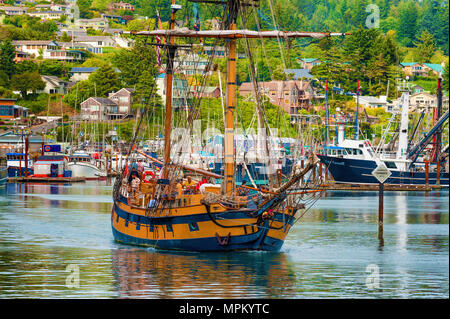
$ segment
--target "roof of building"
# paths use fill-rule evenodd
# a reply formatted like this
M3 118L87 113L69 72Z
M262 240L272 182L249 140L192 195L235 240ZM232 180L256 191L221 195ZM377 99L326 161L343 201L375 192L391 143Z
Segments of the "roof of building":
M12 41L13 46L14 45L28 45L26 44L35 45L47 45L52 43L56 46L58 46L58 43L54 41L50 40L16 40Z
M55 86L59 86L61 83L64 84L68 83L68 82L61 79L55 76L51 76L43 75L40 77L45 81L46 81Z
M117 103L112 100L108 98L96 97L91 97L84 101L84 102L90 99L92 99L97 102L103 105L117 105Z
M94 72L100 68L98 67L72 67L70 71L72 73L90 73Z
M443 68L442 65L438 64L424 63L424 65L428 66L430 68L439 73L442 73L443 72Z
M313 77L308 71L307 69L286 69L285 72L286 75L293 74L294 74L294 80L302 79L303 78L307 78L312 79Z
M359 96L359 101L365 101L369 103L376 104L386 104L387 102L376 97L370 96ZM354 96L355 98L357 97L355 96Z
M109 40L114 41L111 36L74 36L74 41L77 42L93 42L104 41Z
M316 58L300 58L300 60L309 63L307 62L312 62L320 59Z
M439 73L441 73L443 72L443 68L441 64L426 63L412 62L403 62L399 64L405 67L416 65L424 65L430 68Z

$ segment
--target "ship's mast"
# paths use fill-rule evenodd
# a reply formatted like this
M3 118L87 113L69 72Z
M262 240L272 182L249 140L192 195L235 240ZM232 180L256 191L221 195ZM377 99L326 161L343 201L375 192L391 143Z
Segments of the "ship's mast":
M231 195L234 188L234 172L235 168L234 153L234 132L235 128L234 117L236 94L235 96L236 82L236 39L231 37L228 41L228 47L229 53L227 61L227 76L225 122L224 147L224 165L225 163L224 172L225 176L223 188L223 193L227 195ZM228 30L234 30L238 29L236 24L239 8L239 0L230 0L228 3Z
M165 81L166 79L166 101L165 106L166 110L165 115L165 122L164 145L164 164L169 165L170 161L171 145L170 143L172 119L172 100L173 78L173 65L175 53L174 38L173 36L169 36L169 44L167 48L167 67ZM178 10L175 4L175 0L172 0L170 24L169 28L173 30L175 26L175 12ZM162 174L162 178L167 179L169 171L167 165L163 170Z

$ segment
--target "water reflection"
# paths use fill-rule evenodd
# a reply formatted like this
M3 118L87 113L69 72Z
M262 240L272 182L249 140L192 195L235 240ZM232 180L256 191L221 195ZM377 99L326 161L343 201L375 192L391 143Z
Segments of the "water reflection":
M138 298L142 297L153 298L236 298L245 296L247 298L287 298L295 296L295 276L284 253L250 252L228 253L204 253L194 254L179 252L175 253L125 247L112 250L112 262L114 275L117 281L117 289L121 298Z

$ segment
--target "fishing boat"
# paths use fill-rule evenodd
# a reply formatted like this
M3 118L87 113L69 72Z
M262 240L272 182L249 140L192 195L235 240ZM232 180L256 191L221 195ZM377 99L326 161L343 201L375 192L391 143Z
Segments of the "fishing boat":
M409 90L404 90L401 99L401 118L400 129L398 133L398 146L396 152L384 152L380 147L374 148L369 140L344 138L345 131L343 118L338 122L337 142L333 144L326 144L317 155L324 164L328 168L336 183L357 184L376 184L380 183L371 173L383 162L391 174L384 184L399 185L440 185L444 187L449 187L449 173L440 155L442 152L435 150L431 152L439 159L432 166L429 161L425 161L421 153L434 137L439 134L442 126L448 119L448 111L441 116L430 131L413 147L409 135ZM442 104L442 91L440 91L440 100L438 95L438 109ZM434 142L434 148L438 147L440 142ZM385 131L385 136L389 129L389 124ZM391 123L396 114L392 114ZM385 139L381 139L380 146Z
M107 173L103 166L102 170L102 162L98 161L91 157L87 152L77 151L69 157L68 169L72 171L72 177L82 177L88 180L102 179L106 179Z
M130 148L129 160L133 162L133 153L137 153L161 165L162 170L159 176L145 183L141 183L133 190L129 182L129 164L115 182L113 192L113 205L111 217L112 232L115 240L120 243L166 249L196 251L224 251L247 250L279 251L288 233L297 220L307 211L307 204L314 201L311 197L319 198L322 191L318 185L309 185L317 189L300 188L301 179L320 161L312 152L304 167L295 166L284 183L272 184L264 188L241 187L254 191L255 195L242 195L235 181L236 168L235 153L235 120L237 39L251 39L313 37L319 38L331 36L336 34L324 33L265 31L254 31L237 28L238 15L242 10L254 8L255 1L231 0L220 2L224 7L223 21L228 30L216 30L194 31L182 29L175 29L175 13L181 8L172 0L170 24L169 30L139 31L135 35L162 38L169 40L154 44L167 49L165 118L164 133L164 155L162 160L154 158L134 147ZM218 174L184 164L171 155L172 93L173 67L176 47L174 37L207 38L225 39L227 44L227 80L224 134L224 165L223 174ZM197 193L178 193L176 185L184 171L209 180L207 186ZM257 97L256 109L263 117L264 111L259 96L259 90L254 90ZM189 119L193 121L199 114L194 107L190 112ZM142 115L132 142L135 143L143 118ZM252 79L256 81L253 71ZM249 57L252 66L254 61ZM220 185L213 182L220 181Z

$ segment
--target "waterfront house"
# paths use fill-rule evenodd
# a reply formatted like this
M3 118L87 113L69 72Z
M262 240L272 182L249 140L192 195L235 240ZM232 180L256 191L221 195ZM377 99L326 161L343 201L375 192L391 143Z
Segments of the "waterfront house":
M70 71L71 76L70 79L73 82L77 82L85 80L87 80L92 73L99 69L98 67L72 67Z
M133 95L134 89L130 88L123 88L118 91L109 93L107 98L91 97L81 103L81 118L92 120L111 120L122 119L133 114L131 106L133 102Z
M0 98L0 119L11 119L21 117L28 117L28 109L25 107L18 105L14 104L17 100L16 99L12 99Z
M259 85L261 93L267 97L271 103L280 107L290 115L292 120L294 121L301 109L308 109L311 107L314 96L314 92L309 82L307 81L300 81L290 80L288 81L280 81L260 82ZM247 82L243 82L239 89L240 95L254 98L254 90L253 83Z
M81 103L80 104L81 108L80 113L82 119L103 121L107 120L116 119L118 112L118 107L115 102L108 98L91 97Z
M437 76L442 75L443 71L443 65L439 64L424 63L410 62L411 63L402 62L400 64L402 68L404 74L408 76L418 76L427 77L430 75Z
M132 88L123 88L118 91L109 93L108 96L109 99L116 103L117 107L117 114L121 114L119 118L132 113L131 104L132 106L133 100L133 95L134 89Z

